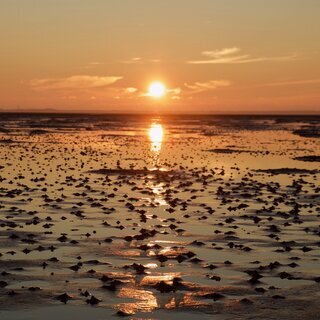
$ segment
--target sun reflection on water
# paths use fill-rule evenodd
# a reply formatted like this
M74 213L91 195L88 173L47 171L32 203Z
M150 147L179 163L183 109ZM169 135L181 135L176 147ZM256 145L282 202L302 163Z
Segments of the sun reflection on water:
M149 138L151 142L151 151L158 153L161 151L162 141L163 143L163 138L164 134L162 125L161 124L153 123L150 128L149 131Z
M164 137L164 130L162 125L156 122L153 122L150 127L148 131L148 135L150 143L150 156L152 160L152 164L153 168L161 170L162 166L160 160L160 154ZM166 205L167 203L163 198L162 194L164 189L164 183L161 181L150 181L148 186L152 192L154 196L153 200L149 199L154 203L157 203L157 205Z
M153 292L146 290L141 290L134 288L127 288L123 287L125 288L121 288L117 297L133 299L137 301L133 302L130 302L119 304L118 307L120 310L125 312L129 314L133 314L140 311L145 312L150 312L157 308L158 304L157 299Z

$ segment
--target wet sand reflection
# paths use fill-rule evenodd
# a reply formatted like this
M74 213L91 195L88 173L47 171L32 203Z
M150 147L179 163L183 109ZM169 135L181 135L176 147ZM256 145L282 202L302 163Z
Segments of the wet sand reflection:
M149 138L151 142L151 150L154 154L154 157L158 157L161 150L164 135L164 131L163 128L161 124L153 123L150 128L149 131Z

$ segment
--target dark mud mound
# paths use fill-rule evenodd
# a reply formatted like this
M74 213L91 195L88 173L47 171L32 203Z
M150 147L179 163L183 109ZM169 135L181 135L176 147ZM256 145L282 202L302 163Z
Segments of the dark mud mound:
M9 144L15 142L11 139L1 139L0 142L0 144Z
M48 133L48 131L39 129L37 129L30 131L30 133L28 134L33 135L43 135Z
M295 160L309 162L320 162L320 156L311 155L309 156L303 156L292 158Z
M143 175L148 175L152 174L153 175L158 175L165 176L176 173L173 171L156 170L142 169L108 169L104 168L102 169L101 169L89 171L89 173L99 174L106 175L124 175L128 176Z
M225 154L240 153L244 153L249 152L251 151L245 150L232 149L224 148L226 149L220 148L216 148L218 149L211 149L207 151L210 152L220 154Z
M311 126L307 126L309 127L306 127L296 130L293 131L293 134L300 135L298 136L309 138L320 138L320 127Z
M320 171L318 170L301 169L297 168L280 168L276 169L263 169L253 170L256 172L263 173L267 173L276 175L281 174L316 174L320 173Z
M209 152L219 154L232 154L247 153L251 154L258 153L264 153L259 151L253 150L243 150L239 149L221 148L217 148L215 149L211 149L207 151Z

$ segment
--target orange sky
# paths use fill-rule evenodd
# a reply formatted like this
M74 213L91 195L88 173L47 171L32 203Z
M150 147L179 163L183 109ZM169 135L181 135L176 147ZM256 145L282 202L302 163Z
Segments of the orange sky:
M0 38L1 42L0 59L0 109L7 110L54 109L58 111L115 112L153 112L236 113L320 113L320 0L160 0L9 0L0 2ZM145 94L149 85L154 80L162 81L168 87L165 98L155 99Z

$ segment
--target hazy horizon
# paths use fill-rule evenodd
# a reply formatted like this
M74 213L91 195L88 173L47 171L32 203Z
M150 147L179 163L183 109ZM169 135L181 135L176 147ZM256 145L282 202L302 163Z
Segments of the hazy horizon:
M247 116L298 116L320 116L320 111L315 110L314 112L310 110L303 111L299 112L281 111L275 111L269 112L265 111L255 112L251 112L243 110L238 112L233 111L225 112L221 112L217 111L213 112L209 112L181 111L170 110L165 112L161 111L150 110L134 111L129 109L127 110L114 110L116 109L96 110L85 109L77 110L64 110L51 108L17 109L10 109L0 108L0 114L13 113L34 114L32 113L45 114L90 114L94 115L97 114L106 115L110 114L129 115L152 115L156 116L175 115L193 115L206 116L204 115L213 116L215 115L220 116Z

